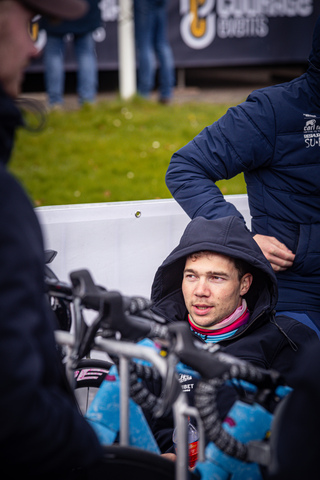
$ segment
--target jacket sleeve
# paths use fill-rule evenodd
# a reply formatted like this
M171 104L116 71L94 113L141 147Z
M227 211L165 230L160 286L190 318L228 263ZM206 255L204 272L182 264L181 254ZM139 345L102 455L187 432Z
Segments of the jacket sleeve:
M214 183L219 180L229 179L242 172L268 166L272 159L275 134L275 122L273 108L267 96L261 93L257 93L249 96L246 102L229 109L225 115L212 125L207 127L190 142L173 155L166 174L166 183L172 195L191 218L201 216L211 219L232 215L242 218L242 216L231 203L226 202L220 190Z

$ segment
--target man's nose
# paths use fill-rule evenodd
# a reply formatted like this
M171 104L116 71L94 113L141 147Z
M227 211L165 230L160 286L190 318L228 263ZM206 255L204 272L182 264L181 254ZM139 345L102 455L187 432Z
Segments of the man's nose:
M210 292L206 281L205 279L199 279L199 280L196 285L195 291L194 292L196 296L209 296Z

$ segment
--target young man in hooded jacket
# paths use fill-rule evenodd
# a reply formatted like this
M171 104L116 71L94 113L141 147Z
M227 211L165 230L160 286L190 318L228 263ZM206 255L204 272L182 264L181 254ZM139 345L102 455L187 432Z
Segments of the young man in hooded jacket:
M286 316L275 317L274 309L277 301L277 282L273 269L241 219L233 216L214 220L197 217L188 224L178 246L169 255L156 272L152 288L153 311L162 316L169 322L189 322L190 328L196 337L206 342L219 342L226 352L264 369L273 369L281 373L288 384L293 388L296 380L296 371L292 368L298 352L305 350L312 341L318 341L316 333L312 329L293 319ZM172 449L172 416L167 416L158 420L152 419L150 423L162 453ZM225 389L221 394L219 403L221 416L225 416L234 401L234 394ZM180 382L191 403L196 379L180 377ZM152 387L158 393L159 384Z
M320 211L319 207L320 189L319 143L320 125L320 17L315 26L311 53L309 57L309 67L306 73L290 82L257 90L250 94L245 102L228 110L224 116L206 128L191 141L173 155L166 176L166 183L173 196L191 218L201 216L210 219L234 215L244 220L240 212L230 203L225 200L215 182L222 179L229 179L244 171L252 223L252 233L256 241L276 272L279 289L279 297L276 307L277 313L286 312L320 332L320 251L319 247L320 229Z

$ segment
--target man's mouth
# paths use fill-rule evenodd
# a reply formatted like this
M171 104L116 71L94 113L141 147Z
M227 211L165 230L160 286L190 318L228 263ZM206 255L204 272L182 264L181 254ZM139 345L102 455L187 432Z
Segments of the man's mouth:
M202 315L207 314L213 307L210 305L200 305L194 304L193 306L195 313Z

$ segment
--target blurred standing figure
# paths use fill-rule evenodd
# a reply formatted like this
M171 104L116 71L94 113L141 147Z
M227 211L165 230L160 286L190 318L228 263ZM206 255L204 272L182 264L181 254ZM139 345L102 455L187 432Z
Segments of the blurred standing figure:
M174 62L172 52L167 37L167 0L134 0L135 29L135 35L139 61L138 74L138 93L142 96L148 98L155 84L156 57L159 63L159 101L162 103L169 103L172 97L172 91L174 84Z
M80 104L87 103L94 103L98 86L98 70L94 39L92 38L92 32L101 25L101 13L98 4L98 0L86 0L89 4L89 9L86 15L82 19L54 23L44 19L41 25L47 32L47 41L44 52L45 80L49 103L50 107L62 106L65 82L64 57L66 41L66 36L72 33L76 58L78 66L77 79L77 90Z

